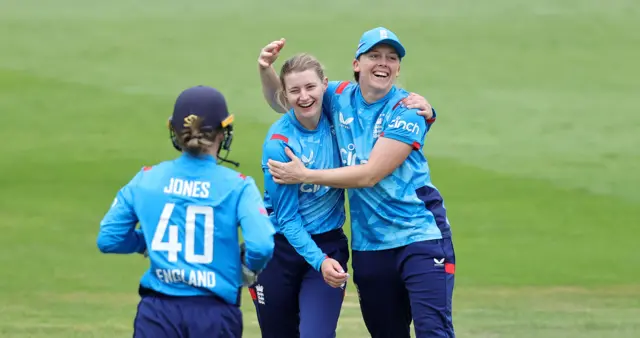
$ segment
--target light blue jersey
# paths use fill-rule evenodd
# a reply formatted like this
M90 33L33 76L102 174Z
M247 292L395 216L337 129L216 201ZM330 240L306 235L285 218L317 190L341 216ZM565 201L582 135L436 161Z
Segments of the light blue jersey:
M141 253L148 248L150 268L141 278L141 286L164 294L176 296L217 295L232 305L237 303L242 282L242 273L239 248L238 224L241 228L246 246L245 263L250 270L257 271L263 269L272 256L274 245L274 229L268 217L258 189L253 180L225 167L216 164L215 158L211 156L196 158L184 152L179 158L142 169L132 180L119 191L110 209L101 222L97 243L100 250L105 253ZM134 230L139 221L140 229Z
M315 130L308 130L299 123L291 110L275 122L268 132L263 145L262 167L265 177L265 204L278 233L283 234L300 255L315 269L319 271L325 255L312 239L311 235L324 233L342 227L345 221L344 190L310 184L282 185L276 184L268 171L267 162L271 159L282 162L291 162L285 151L285 147L289 147L293 152L310 169L328 169L337 167L341 164L333 128L324 113Z
M422 116L418 115L416 109L408 109L399 103L410 94L394 86L386 96L377 102L369 104L362 97L359 85L355 83L331 81L324 98L323 111L327 113L335 128L341 159L341 165L346 166L366 163L377 139L381 137L390 138L411 145L414 149L403 164L373 187L352 189L348 190L352 230L352 249L362 251L383 250L407 245L414 242L441 238L450 236L450 229L440 194L431 182L429 168L422 149L425 136L430 126Z

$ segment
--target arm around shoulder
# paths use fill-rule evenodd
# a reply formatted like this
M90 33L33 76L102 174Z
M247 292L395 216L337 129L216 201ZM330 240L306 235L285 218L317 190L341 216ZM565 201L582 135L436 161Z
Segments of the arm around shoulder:
M361 188L372 187L391 174L409 157L412 151L421 149L426 131L426 123L423 117L417 114L415 109L398 108L392 114L390 120L385 123L381 133L372 150L366 163L328 170L307 170L305 179L311 183L330 186L337 188Z
M376 143L371 153L367 163L338 168L321 170L308 170L305 181L315 184L329 186L336 188L368 188L374 186L400 166L412 151L412 147L393 139L380 138Z

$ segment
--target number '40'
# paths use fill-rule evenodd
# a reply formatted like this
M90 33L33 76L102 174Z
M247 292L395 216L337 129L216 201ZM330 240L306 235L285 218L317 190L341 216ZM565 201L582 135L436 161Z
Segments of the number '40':
M184 258L187 263L194 263L207 264L213 262L214 216L214 211L212 207L208 206L201 206L191 205L186 208L184 243ZM169 221L171 217L175 204L173 203L167 203L165 205L151 243L151 251L166 251L168 254L168 262L178 262L178 252L183 251L183 245L179 238L179 230L177 225L169 225ZM196 215L204 215L204 254L195 254L195 237ZM168 241L162 241L168 228Z

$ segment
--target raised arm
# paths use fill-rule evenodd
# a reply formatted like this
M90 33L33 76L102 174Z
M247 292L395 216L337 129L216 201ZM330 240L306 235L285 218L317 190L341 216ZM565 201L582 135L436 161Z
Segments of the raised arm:
M277 112L283 114L288 111L288 107L281 105L286 102L279 102L277 95L281 90L282 88L278 74L273 67L273 63L277 60L280 51L284 46L285 38L271 42L261 50L258 61L259 70L263 95L265 99L272 109Z

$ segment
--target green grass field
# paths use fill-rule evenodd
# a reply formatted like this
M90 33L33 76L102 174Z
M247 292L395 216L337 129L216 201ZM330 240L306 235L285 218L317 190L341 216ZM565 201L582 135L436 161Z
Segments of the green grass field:
M259 166L261 143L269 124L278 118L261 99L256 61L261 46L282 36L288 39L283 58L301 51L311 52L324 62L330 79L349 79L352 55L363 30L383 25L397 32L408 50L399 81L403 87L426 96L439 112L438 119L425 145L435 183L443 193L453 228L458 262L454 308L458 337L591 338L640 336L640 252L634 248L640 236L640 26L640 4L634 0L576 0L402 1L397 4L380 0L269 1L154 1L4 0L0 2L0 132L2 136L0 171L0 264L5 272L0 280L0 337L130 337L137 301L137 283L148 263L139 256L101 256L95 245L98 225L118 189L142 167L176 156L164 127L178 92L191 85L205 84L221 88L237 118L232 158L241 161L241 171L262 183ZM348 291L337 337L367 337L353 288ZM245 291L245 337L260 337L253 309Z

